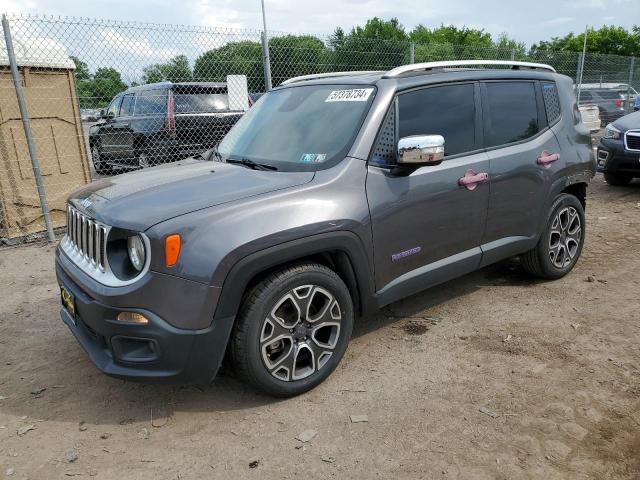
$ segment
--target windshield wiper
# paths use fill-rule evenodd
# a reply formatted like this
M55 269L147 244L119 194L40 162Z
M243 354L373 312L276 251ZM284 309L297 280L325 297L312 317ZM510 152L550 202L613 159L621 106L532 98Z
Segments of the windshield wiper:
M275 166L267 164L261 163L256 162L247 158L228 158L225 163L237 164L242 165L255 170L259 170L274 171L279 170Z

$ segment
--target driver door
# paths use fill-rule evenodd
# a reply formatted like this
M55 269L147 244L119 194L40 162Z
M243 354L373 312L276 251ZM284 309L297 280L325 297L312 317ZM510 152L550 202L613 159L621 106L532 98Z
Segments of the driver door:
M399 94L381 134L368 167L366 191L370 209L373 236L376 290L385 304L478 268L481 258L480 244L485 227L489 196L489 157L482 149L482 126L479 84L472 82L423 88ZM383 159L395 158L395 145L390 158L389 151L390 138L396 146L398 138L412 135L442 135L445 140L445 160L438 165L420 167L407 176L396 176ZM486 179L472 185L461 185L460 178L486 172Z
M112 157L117 153L120 145L119 144L118 131L114 128L116 124L117 118L121 105L122 99L122 95L117 95L112 101L107 108L105 122L100 126L99 135L99 140L102 153Z

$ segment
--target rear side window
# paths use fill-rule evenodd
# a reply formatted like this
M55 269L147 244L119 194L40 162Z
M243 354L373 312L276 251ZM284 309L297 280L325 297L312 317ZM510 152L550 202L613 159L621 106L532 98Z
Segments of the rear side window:
M581 101L584 100L592 100L593 98L591 92L585 91L581 91L580 93L580 97Z
M166 90L155 89L151 90L145 90L140 93L135 103L135 115L147 115L164 114L166 110L167 97Z
M615 100L620 99L620 93L614 90L601 90L596 93L603 99Z
M542 90L547 118L547 122L550 126L558 120L561 114L561 110L559 98L556 84L553 82L542 82Z
M228 95L225 93L211 91L211 92L200 90L188 91L190 90L174 90L175 112L185 114L211 113L219 111L224 111L229 109L229 104Z
M427 88L399 95L399 138L414 135L442 135L445 140L445 156L449 156L472 151L477 148L475 140L475 113L474 84L458 84Z
M486 86L487 100L485 119L485 144L487 148L525 140L536 135L540 130L538 119L537 105L534 82L487 82Z

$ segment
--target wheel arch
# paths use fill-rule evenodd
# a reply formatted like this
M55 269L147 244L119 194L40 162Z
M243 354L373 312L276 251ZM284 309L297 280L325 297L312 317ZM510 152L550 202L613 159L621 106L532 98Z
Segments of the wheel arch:
M140 134L138 134L134 136L133 145L134 154L137 154L138 152L141 148L145 148L147 143L147 140L145 136Z
M224 318L236 315L247 291L254 285L274 271L292 264L308 261L317 262L334 270L346 284L351 294L354 304L354 310L357 314L364 315L375 308L373 278L362 243L356 235L350 232L343 231L316 235L287 242L252 253L241 259L229 270L222 287L214 318Z
M586 202L587 182L577 182L566 186L560 193L566 193L575 196L579 200L582 205L583 209L587 210L586 209Z

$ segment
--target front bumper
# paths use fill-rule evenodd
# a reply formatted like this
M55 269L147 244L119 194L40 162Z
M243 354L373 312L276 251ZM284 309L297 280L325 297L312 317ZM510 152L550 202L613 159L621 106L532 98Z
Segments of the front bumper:
M193 330L174 327L149 309L113 307L97 300L88 289L81 286L64 270L58 257L56 261L56 273L59 284L75 297L75 316L62 307L61 317L99 370L108 375L118 378L154 382L164 381L202 384L210 382L215 376L223 358L234 318L216 319L206 328ZM124 323L117 320L117 315L124 310L142 313L150 321L145 325Z
M596 154L597 172L625 173L640 177L640 152L635 152L626 150L622 139L618 140L606 139L603 138L598 145Z

